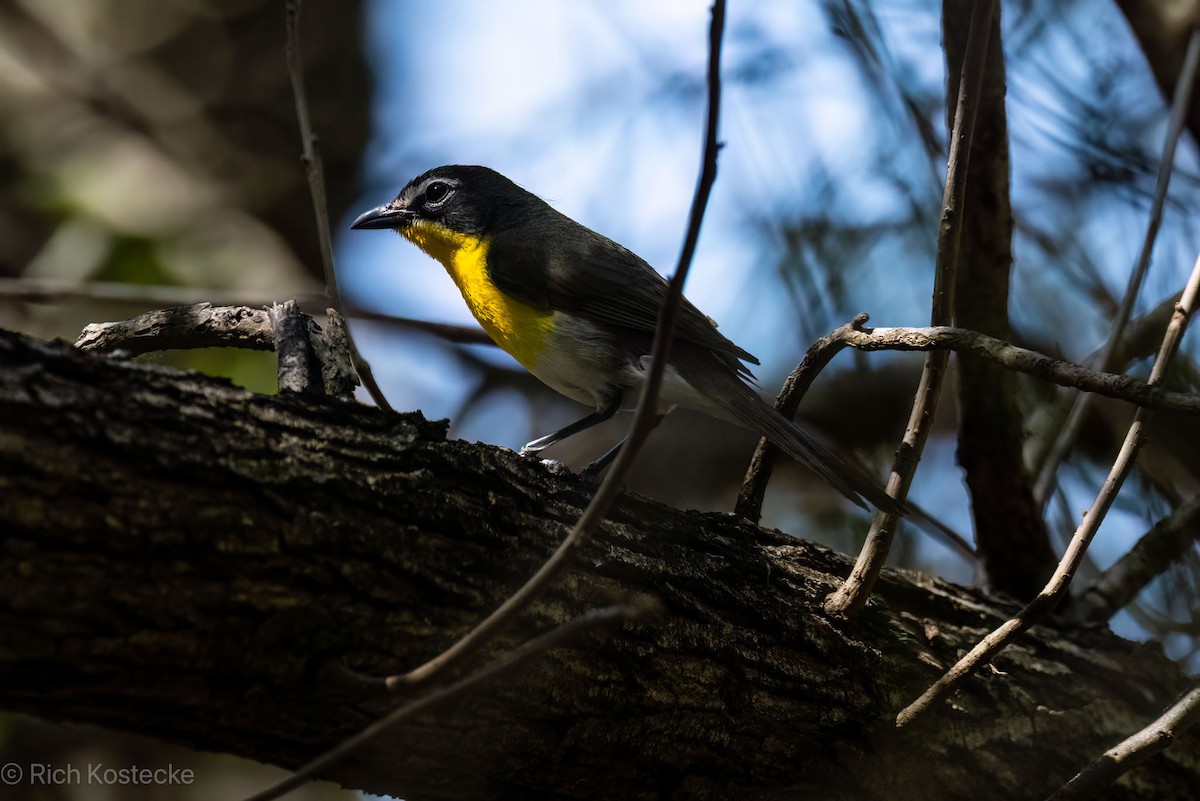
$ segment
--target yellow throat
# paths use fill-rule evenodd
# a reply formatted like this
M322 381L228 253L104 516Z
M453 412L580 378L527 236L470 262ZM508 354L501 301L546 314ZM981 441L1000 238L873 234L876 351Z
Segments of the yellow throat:
M492 281L487 271L487 256L489 245L488 239L455 232L443 226L417 220L401 231L402 235L443 265L460 290L471 312L494 342L529 370L535 368L546 339L553 329L553 310L534 308L502 293Z

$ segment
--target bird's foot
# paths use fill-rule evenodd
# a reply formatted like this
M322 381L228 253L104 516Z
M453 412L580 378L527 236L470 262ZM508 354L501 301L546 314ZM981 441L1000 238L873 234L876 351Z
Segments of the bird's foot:
M552 474L560 477L570 475L572 472L566 464L560 461L552 459L539 459L540 463Z

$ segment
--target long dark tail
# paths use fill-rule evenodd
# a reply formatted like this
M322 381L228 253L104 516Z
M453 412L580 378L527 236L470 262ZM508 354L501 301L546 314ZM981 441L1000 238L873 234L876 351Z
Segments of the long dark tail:
M861 468L849 463L778 412L730 370L705 359L706 363L684 357L674 362L685 379L725 413L721 416L759 433L793 458L817 474L857 505L867 509L867 502L885 512L904 513L905 509L886 493L878 481Z
M866 508L864 501L885 512L903 513L904 509L886 493L882 486L862 469L848 462L819 442L793 422L789 421L747 387L747 395L738 394L725 406L742 423L766 438L794 459L810 469L859 506Z

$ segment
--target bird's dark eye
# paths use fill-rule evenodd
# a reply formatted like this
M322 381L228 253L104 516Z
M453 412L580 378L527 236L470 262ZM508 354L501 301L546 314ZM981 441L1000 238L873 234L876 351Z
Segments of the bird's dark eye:
M425 192L424 197L426 204L437 204L445 200L451 194L452 189L450 185L441 181L435 181L428 185Z

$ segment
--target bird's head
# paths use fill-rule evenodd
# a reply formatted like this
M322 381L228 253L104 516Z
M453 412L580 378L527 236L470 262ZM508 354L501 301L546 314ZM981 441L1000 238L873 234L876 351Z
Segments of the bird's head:
M484 238L506 223L535 197L493 170L479 166L448 165L432 169L411 180L391 202L372 209L359 216L350 226L355 229L392 229L414 241L424 236L462 236L474 238Z

